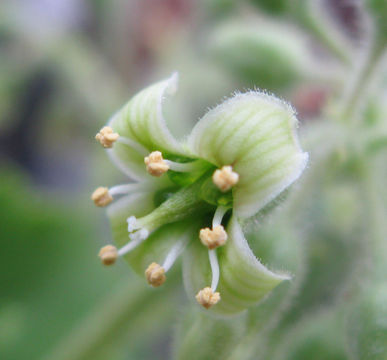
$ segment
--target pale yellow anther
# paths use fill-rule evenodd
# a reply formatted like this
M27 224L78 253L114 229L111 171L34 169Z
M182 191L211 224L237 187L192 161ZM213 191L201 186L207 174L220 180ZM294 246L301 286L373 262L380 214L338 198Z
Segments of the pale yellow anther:
M196 296L196 298L197 302L205 308L207 309L216 304L220 301L221 297L219 292L213 292L213 290L209 287L205 287L204 289L200 290Z
M114 132L112 128L108 126L105 126L96 134L95 139L100 142L101 145L105 148L110 148L113 146L114 142L118 140L119 136L119 134Z
M220 169L217 169L213 174L212 178L214 183L222 192L226 192L232 188L232 187L238 183L239 179L239 174L233 171L231 166L224 166Z
M216 225L212 230L208 228L201 229L199 233L199 236L202 243L204 245L210 249L214 249L225 244L227 240L227 234L222 225Z
M154 262L148 266L148 267L145 272L146 280L147 278L148 283L154 287L158 287L162 285L166 280L165 271L163 267L158 264Z
M159 177L169 170L169 166L168 165L164 160L160 151L154 151L144 158L144 161L146 165L146 168L149 174L153 176Z
M115 246L111 245L108 245L101 248L98 255L100 258L103 264L108 266L114 264L118 256L117 248Z
M103 207L107 205L112 202L113 198L109 193L109 192L107 187L98 187L93 193L90 198L94 201L95 205L99 207Z

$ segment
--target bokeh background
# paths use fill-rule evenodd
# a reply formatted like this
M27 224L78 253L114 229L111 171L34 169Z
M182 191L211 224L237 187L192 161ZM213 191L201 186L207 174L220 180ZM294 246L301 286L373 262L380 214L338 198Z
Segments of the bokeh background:
M149 300L150 290L123 261L108 269L102 267L97 256L99 248L111 239L108 221L103 210L94 208L89 195L98 186L116 184L125 180L93 138L114 112L139 90L178 71L180 79L179 92L167 106L166 115L175 136L182 137L205 112L233 92L253 88L265 89L290 101L298 111L302 125L319 121L323 109L345 78L346 59L342 49L355 48L363 41L361 15L351 2L328 0L323 2L337 44L331 43L298 12L291 12L284 1L174 0L5 0L0 3L0 359L78 359L69 348L95 348L94 356L86 355L86 359L170 359L176 321L183 316L189 303L176 271L176 281L154 295L158 301ZM350 262L345 256L345 245L337 238L333 224L309 254L318 263L314 270L328 283L324 298L313 294L313 281L308 285L311 302L330 301L335 288L330 284ZM351 208L351 189L341 183L340 190L327 192L336 202L338 193L344 212ZM333 253L343 254L338 271L334 261L328 256ZM323 359L342 359L335 353ZM104 339L94 345L94 338Z

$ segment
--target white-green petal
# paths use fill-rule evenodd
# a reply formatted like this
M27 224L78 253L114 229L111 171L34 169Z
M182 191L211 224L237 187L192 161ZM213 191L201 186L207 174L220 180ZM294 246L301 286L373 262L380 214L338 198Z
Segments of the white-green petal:
M155 84L143 90L136 95L121 109L113 116L108 125L121 136L121 139L114 144L113 148L108 150L110 157L115 164L130 177L138 180L149 176L146 172L144 162L144 156L153 151L159 150L166 155L172 153L177 155L183 153L181 146L168 129L162 111L162 106L165 96L173 94L177 88L178 77L176 72L170 78ZM129 140L125 144L123 137ZM130 142L136 144L131 147Z
M220 269L220 281L217 289L220 293L221 299L211 310L220 314L229 315L240 312L256 304L274 288L283 281L291 279L288 274L278 274L271 271L264 266L254 255L248 245L237 219L233 216L227 228L228 238L226 245L217 249ZM185 253L184 260L184 278L186 287L189 294L193 296L201 289L211 284L211 271L208 259L208 251L197 238Z
M239 183L233 188L234 210L236 215L240 217L251 217L297 179L305 168L308 158L308 154L303 152L299 144L296 132L297 120L291 106L272 96L259 92L252 91L244 94L238 94L211 110L197 123L188 139L187 145L195 155L204 159L219 167L230 164L240 177Z

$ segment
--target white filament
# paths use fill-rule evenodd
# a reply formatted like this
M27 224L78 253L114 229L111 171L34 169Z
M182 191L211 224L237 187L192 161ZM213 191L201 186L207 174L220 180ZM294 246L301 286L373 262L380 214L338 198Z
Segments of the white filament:
M227 211L228 209L227 207L223 206L218 206L216 210L213 218L212 227L213 228L220 225L222 221L223 217Z
M189 172L193 171L198 167L198 163L195 161L187 163L180 163L169 160L164 160L164 162L168 165L169 169L170 169L177 172Z
M146 235L144 234L139 234L139 236L130 238L133 239L124 246L118 250L118 256L122 256L126 254L137 247L139 245L148 237L143 235ZM136 234L140 232L142 232L141 231L134 233Z
M130 147L135 150L140 154L143 156L146 156L149 152L144 146L133 140L125 137L120 136L117 141Z
M209 257L212 273L212 279L211 288L213 292L215 292L218 285L220 274L219 265L217 256L216 251L216 249L214 249L208 251Z
M126 184L114 186L113 187L109 189L109 193L111 196L127 194L131 192L136 192L140 190L141 190L142 187L141 184L135 183L131 183L133 184Z
M162 266L166 272L171 268L176 260L181 254L184 250L187 244L187 239L179 241L175 244L167 255Z

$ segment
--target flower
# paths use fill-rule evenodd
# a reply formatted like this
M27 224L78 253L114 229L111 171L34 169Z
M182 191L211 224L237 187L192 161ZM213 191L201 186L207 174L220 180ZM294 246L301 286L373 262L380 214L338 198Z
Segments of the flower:
M254 215L296 180L305 168L309 156L300 149L296 134L297 120L291 107L273 96L257 91L236 94L207 113L196 125L188 137L179 143L169 132L162 114L163 97L176 91L177 73L168 79L155 84L140 92L113 116L101 133L110 135L107 153L114 164L128 176L132 182L107 189L102 188L92 197L98 206L109 204L107 211L112 227L113 237L118 249L111 245L101 258L106 265L115 261L105 261L108 256L124 257L138 273L143 274L151 286L161 286L167 279L167 274L177 259L183 254L183 277L188 294L204 307L223 314L237 313L257 303L277 285L291 277L287 274L276 273L266 268L252 253L244 236L241 224L248 218ZM106 149L106 135L96 137Z

